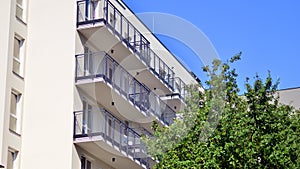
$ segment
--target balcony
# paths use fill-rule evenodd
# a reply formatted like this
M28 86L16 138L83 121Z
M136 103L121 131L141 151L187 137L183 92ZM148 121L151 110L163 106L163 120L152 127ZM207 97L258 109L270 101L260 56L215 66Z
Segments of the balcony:
M95 156L100 157L105 156L101 159L110 164L111 159L106 157L115 157L115 155L129 157L116 160L116 161L113 165L118 168L124 168L122 163L127 164L131 161L133 161L138 165L144 168L150 168L150 165L153 165L154 161L147 155L146 146L142 143L141 139L141 135L134 130L130 128L124 123L113 115L104 109L98 109L79 111L74 112L74 142L79 146L85 149ZM103 153L106 151L108 153Z
M160 97L153 92L143 84L141 83L129 73L110 56L104 52L97 52L95 53L88 53L84 54L76 55L76 75L75 79L78 86L82 88L87 93L95 94L102 104L106 102L110 99L119 100L119 103L123 105L123 112L127 111L125 118L134 118L138 116L149 117L153 117L165 125L170 125L173 121L176 116L176 114L165 102L160 99ZM112 94L106 91L111 91L106 87L108 86L112 88L116 96L114 98L110 98ZM90 85L95 85L95 91L91 90L92 86ZM108 102L104 107L111 107ZM103 89L98 91L97 88L100 88L102 85ZM106 96L101 98L101 95ZM117 99L121 97L124 99ZM136 108L134 111L132 107ZM98 85L96 84L101 83Z
M100 27L105 26L110 30L110 34L113 34L128 49L144 64L144 69L147 71L143 71L139 76L135 77L142 82L143 77L148 77L149 80L144 83L151 88L159 88L154 84L162 83L165 85L158 87L165 93L171 94L174 90L174 80L175 74L172 69L169 68L165 62L161 60L159 56L152 50L150 48L150 43L128 20L109 0L104 0L102 1L77 1L77 26L82 32L86 37L92 36L89 30L86 30L87 27L91 29L100 26ZM103 39L103 43L101 43L98 41L94 43L100 44L109 43L102 38L104 37L100 35L96 38ZM152 74L150 77L148 74L148 70ZM155 79L151 79L153 75L154 75ZM115 48L123 48L118 46ZM116 61L120 63L120 59ZM157 83L153 83L153 81L157 81ZM123 58L128 56L128 53ZM125 53L127 52L118 52L121 53ZM92 31L96 33L96 30ZM110 43L115 44L116 42Z
M165 101L166 101L169 106L175 111L183 110L186 105L185 102L185 98L188 94L187 92L187 88L186 84L179 78L177 76L174 80L174 92L172 94L168 94L165 96L160 98Z

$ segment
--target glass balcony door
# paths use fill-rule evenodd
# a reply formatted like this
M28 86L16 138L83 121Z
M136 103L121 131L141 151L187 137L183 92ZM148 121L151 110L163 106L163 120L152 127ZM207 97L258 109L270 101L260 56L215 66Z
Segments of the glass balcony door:
M91 116L93 116L92 111L92 106L85 101L83 101L83 117L82 121L83 123L82 130L82 134L88 134L93 132L93 127L92 129L93 124L93 120L92 122L93 117Z

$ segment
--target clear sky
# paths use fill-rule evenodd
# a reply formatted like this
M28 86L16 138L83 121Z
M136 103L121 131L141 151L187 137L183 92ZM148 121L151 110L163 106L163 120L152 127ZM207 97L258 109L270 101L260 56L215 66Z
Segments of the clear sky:
M221 60L225 61L242 50L242 60L235 64L239 75L238 82L242 90L246 76L252 78L258 73L262 77L266 77L269 69L273 78L280 78L280 89L296 87L300 87L300 0L289 0L285 1L279 0L253 0L249 1L235 0L229 0L225 1L219 0L188 0L184 1L172 0L123 0L135 13L154 12L160 12L175 15L192 23L207 36L215 48ZM177 56L203 81L205 81L205 75L200 68L204 65L198 60L189 59L188 55L195 55L186 45L172 38L160 35L156 36Z

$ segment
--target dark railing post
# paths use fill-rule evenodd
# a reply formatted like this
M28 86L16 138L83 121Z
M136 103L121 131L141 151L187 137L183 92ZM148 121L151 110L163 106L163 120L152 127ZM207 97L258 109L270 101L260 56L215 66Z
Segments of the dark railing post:
M166 80L166 74L167 72L165 63L162 61L163 65L163 70L164 74L163 72L163 77L162 77L165 82ZM167 85L168 85L168 84L167 83Z
M129 132L127 126L126 129L127 136L126 141L126 153L128 156L128 150L129 150L128 146L129 138Z
M166 79L169 87L170 85L171 87L170 80L170 70L168 66L167 69L167 75Z
M104 79L108 79L108 56L109 55L105 54L105 75Z
M127 42L127 47L129 47L129 43L130 39L129 38L130 34L129 29L129 25L128 20L126 20L127 28L127 38L126 36Z
M116 32L116 8L114 8L113 18L114 16L113 21L113 27L114 31L113 31L115 36Z
M121 123L119 128L120 130L120 137L119 135L120 139L119 137L119 144L120 142L119 146L119 150L121 150L122 144L123 131L122 128L123 124Z
M75 82L77 82L78 76L78 58L76 57L78 57L76 54L75 59L75 64L76 62L75 69Z
M123 30L122 26L123 22L122 24L123 20L123 17L121 13L120 16L120 30L121 42L123 39Z
M107 115L106 110L105 112L104 110L105 113L104 117L105 115L104 129L105 129L104 134L104 138L107 139L107 134L108 136L107 131L107 123L108 123L107 119Z
M134 39L133 50L135 54L136 52L136 30L137 29L133 28L134 32ZM140 57L140 59L141 59L141 58Z
M155 101L154 99L154 108L153 113L157 115L156 111L157 113L157 101L154 97Z
M150 169L150 163L149 159L151 158L147 157L146 158L146 164L147 162L146 168L149 169Z
M140 54L142 57L142 61L143 59L146 63L147 61L145 59L145 55L144 57L145 54L142 47L143 41L142 42L143 38L142 40L142 34L140 34L140 40L139 38L140 43L139 41L139 48ZM146 64L147 66L147 63Z
M133 156L135 159L136 155L136 143L135 142L136 138L136 134L134 132L133 134L133 144L132 142L133 150Z
M95 3L96 2L92 1L90 3L91 7L89 8L91 9L90 13L90 17L94 24L95 18Z
M139 100L140 106L139 104L140 109L143 109L144 105L143 100L143 89L142 91L143 87L141 84L139 94Z
M115 133L115 118L113 118L112 121L112 144L114 147L115 143L114 135Z
M87 55L87 56L89 63L87 64L90 64L92 62L93 63L92 66L91 70L92 68L91 72L89 69L90 75L91 73L93 77L96 78L97 78L97 73L98 73L96 69L96 66L94 64L96 63L94 63L96 56L97 58L96 53L90 53L90 50L88 54ZM87 66L90 67L90 65Z
M86 22L88 20L89 12L88 14L89 10L89 0L85 0L85 16L84 17Z
M73 131L74 129L73 134L73 139L75 137L76 133L76 120L77 122L76 117L76 112L74 112L73 117L74 115L74 118Z
M79 23L79 1L77 1L77 6L76 10L77 10L76 23L76 27L78 27Z
M119 77L120 83L119 87L121 92L125 91L124 90L123 81L124 76L123 75L123 71L120 67L119 69Z
M155 72L156 62L156 58L153 52L151 50L152 56L153 54L154 66L154 70Z
M136 105L136 100L137 102L136 98L137 100L137 83L134 79L134 93L133 91L134 95L134 105Z
M175 84L175 73L173 71L171 77L172 75L171 79L172 77L172 82L173 90L174 92Z
M108 24L108 7L109 9L108 4L108 0L105 0L106 5L105 9L105 13L106 17L105 15L106 19L104 20L106 20L106 24Z

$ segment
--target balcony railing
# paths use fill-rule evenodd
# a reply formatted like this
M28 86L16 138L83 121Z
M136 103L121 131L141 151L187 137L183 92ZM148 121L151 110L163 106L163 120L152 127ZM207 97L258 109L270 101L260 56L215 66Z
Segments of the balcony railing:
M90 110L78 111L74 112L74 138L90 137L95 136L100 136L106 141L110 142L112 146L118 148L120 152L122 152L136 160L140 162L140 164L146 166L146 168L149 168L149 158L147 154L147 150L146 147L141 140L141 135L139 134L113 115L104 109L94 109Z
M174 91L174 80L175 74L173 70L168 67L154 51L150 49L149 51L150 61L148 66L150 67L150 70L170 88Z
M175 94L179 94L179 97L184 101L185 101L185 97L186 97L188 93L186 92L188 92L186 84L178 77L177 76L174 80L174 92Z
M83 0L85 1L77 1L77 26L89 24L94 24L103 22L113 33L119 37L119 39L123 41L127 46L129 48L135 53L148 65L150 59L147 53L148 53L150 42L125 18L122 14L109 0L99 1L89 1Z
M160 59L150 48L150 43L122 14L109 0L99 1L77 1L77 26L91 24L103 23L122 41L144 62L157 77L161 80L174 92L174 80L175 74L172 69L169 68L165 62Z
M153 92L143 84L138 81L111 57L107 53L103 52L97 52L95 53L88 53L84 54L76 55L76 75L75 80L77 81L85 79L103 78L107 83L111 84L113 88L119 91L125 98L142 111L146 113L147 117L151 113L156 116L159 120L163 121L166 125L170 125L173 121L177 114L164 102L160 98L160 97Z

